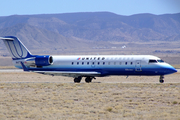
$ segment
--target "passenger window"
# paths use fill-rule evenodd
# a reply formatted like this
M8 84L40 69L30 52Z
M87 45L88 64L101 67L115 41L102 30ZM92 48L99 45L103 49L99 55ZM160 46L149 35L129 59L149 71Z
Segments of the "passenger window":
M87 62L87 65L89 65L89 62Z
M105 65L105 62L103 62L103 65Z
M100 57L98 57L98 60L100 60Z
M79 65L79 62L77 62L77 65Z
M103 56L102 60L106 59L104 58Z
M92 64L94 65L94 61Z
M133 62L131 62L131 65L133 65Z
M157 63L157 61L155 60L149 60L149 63Z
M98 62L98 66L100 63L101 62Z
M124 63L127 65L127 62Z
M89 60L89 58L86 58L86 60Z
M75 62L72 62L72 66L74 63Z
M82 66L84 63L85 62L82 62Z

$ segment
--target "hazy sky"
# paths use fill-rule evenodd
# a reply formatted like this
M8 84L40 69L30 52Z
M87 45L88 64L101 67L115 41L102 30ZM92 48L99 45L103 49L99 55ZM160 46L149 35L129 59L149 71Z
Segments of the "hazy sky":
M106 11L115 13L121 15L129 15L141 13L150 13L158 15L160 14L175 13L180 13L180 0L0 0L0 16L7 16L16 14L20 15L41 14L62 13L86 12L93 12Z

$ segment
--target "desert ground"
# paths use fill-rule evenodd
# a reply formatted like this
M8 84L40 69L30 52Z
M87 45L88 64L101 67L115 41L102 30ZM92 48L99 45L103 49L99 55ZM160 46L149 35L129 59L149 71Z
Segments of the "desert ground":
M73 83L73 78L64 77L58 76L49 76L26 72L0 72L0 120L8 119L10 120L39 119L37 120L48 119L53 119L72 120L76 119L99 120L108 120L131 119L154 119L164 119L171 119L180 120L180 72L170 75L165 76L165 83L161 84L159 82L159 76L129 76L127 79L126 76L115 76L100 78L98 78L90 83L85 83L83 78L81 83L77 84Z

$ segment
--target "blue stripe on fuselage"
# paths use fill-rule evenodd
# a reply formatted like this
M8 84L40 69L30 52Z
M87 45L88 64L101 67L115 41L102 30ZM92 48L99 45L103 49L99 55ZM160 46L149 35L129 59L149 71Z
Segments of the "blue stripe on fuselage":
M82 66L84 67L78 66L60 66L51 66L40 68L27 68L31 71L67 71L84 72L99 72L103 75L101 76L116 75L161 75L170 74L178 71L171 66L169 65L148 65L142 66L140 71L136 71L134 66L129 66L111 67L98 67L98 65L95 66L97 67L93 67L87 66L88 67ZM22 68L21 66L18 67Z

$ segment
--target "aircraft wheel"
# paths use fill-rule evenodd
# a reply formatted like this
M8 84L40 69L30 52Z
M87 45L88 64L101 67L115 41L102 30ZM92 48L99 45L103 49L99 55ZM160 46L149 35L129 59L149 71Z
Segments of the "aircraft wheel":
M88 83L92 82L92 77L86 77L85 82Z
M79 78L74 78L74 83L80 83L82 78L83 77L77 77Z
M160 80L160 83L164 83L164 80Z

